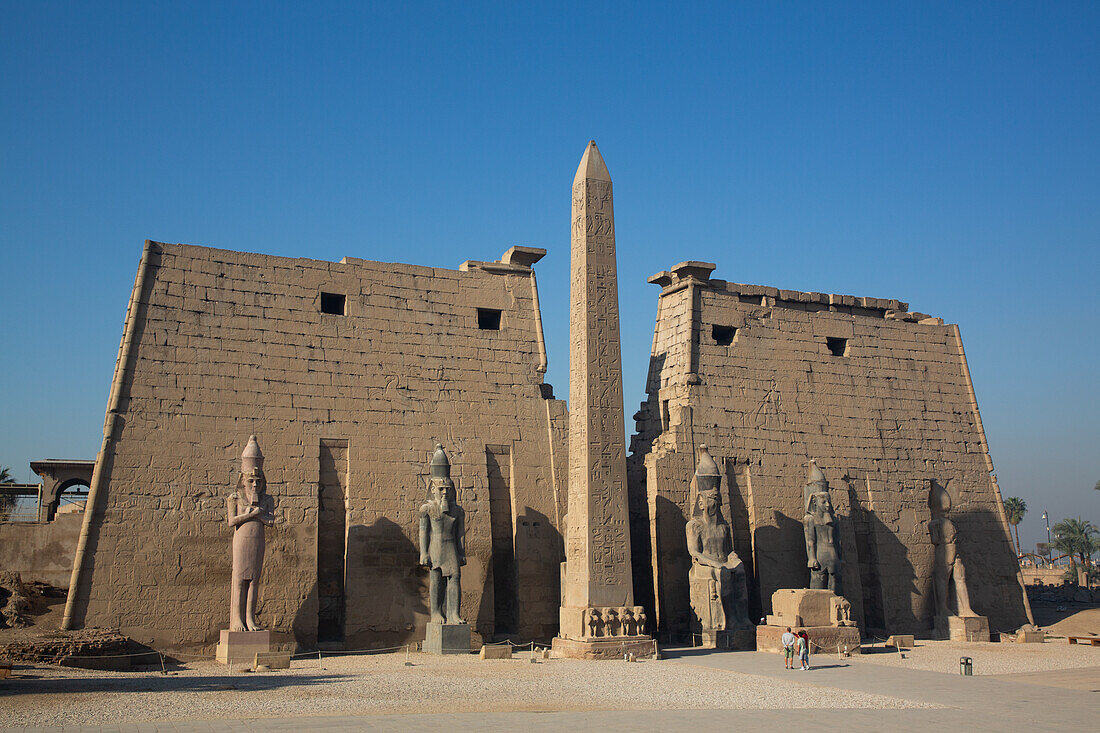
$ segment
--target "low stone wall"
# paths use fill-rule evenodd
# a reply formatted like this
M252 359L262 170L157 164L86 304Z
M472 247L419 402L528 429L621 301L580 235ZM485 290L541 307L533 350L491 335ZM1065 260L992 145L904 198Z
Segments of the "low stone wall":
M0 522L0 568L18 573L24 582L41 581L59 588L68 588L77 540L83 519L83 514L57 514L54 521L48 523Z
M816 626L818 627L800 627L794 630L805 630L812 644L811 658L815 653L836 653L838 649L844 649L853 654L860 654L860 631L854 627ZM756 651L781 653L783 648L781 638L787 627L762 625L757 627Z

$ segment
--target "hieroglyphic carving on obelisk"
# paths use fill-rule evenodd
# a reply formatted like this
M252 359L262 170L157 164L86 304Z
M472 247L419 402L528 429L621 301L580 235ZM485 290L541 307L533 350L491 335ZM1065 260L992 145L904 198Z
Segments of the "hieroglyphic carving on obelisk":
M636 617L643 610L633 606L626 486L625 446L614 220L611 178L594 141L588 145L574 179L572 193L569 438L569 488L565 571L560 635L567 640L623 636L622 616ZM632 636L644 632L634 627Z

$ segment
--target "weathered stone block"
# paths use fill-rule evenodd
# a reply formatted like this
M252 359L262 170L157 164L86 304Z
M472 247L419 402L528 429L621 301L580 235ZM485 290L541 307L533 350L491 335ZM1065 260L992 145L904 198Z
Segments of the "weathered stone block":
M782 589L775 591L772 597L773 614L767 617L768 625L797 627L804 626L824 626L839 625L836 618L834 599L839 598L833 591L825 589L806 589Z
M255 656L253 662L254 667L266 666L270 670L280 669L289 669L293 654L290 652L258 652Z
M478 657L483 660L494 659L512 659L512 649L510 644L504 643L505 644L484 645L482 646Z
M706 648L745 651L751 651L756 649L756 633L754 628L747 629L721 630L704 629L701 633L702 640L701 647Z
M887 646L894 646L903 649L910 649L914 647L915 642L914 635L908 634L898 634L889 636L886 642Z
M658 653L656 641L647 637L624 637L590 640L575 640L556 637L552 640L551 657L556 658L587 659L622 659L625 655L633 653L636 658L652 658Z
M266 653L270 651L270 634L269 630L257 631L236 631L222 630L216 652L216 660L224 664L252 663L258 653Z
M425 653L436 654L469 654L471 650L471 639L470 628L468 624L427 623L426 636L422 648Z
M846 651L853 654L860 654L860 631L853 627L816 626L800 628L806 631L811 643L811 655L818 653L836 653ZM783 649L781 638L787 626L760 625L756 627L756 651L781 653Z
M949 616L948 620L948 638L953 641L979 641L986 642L990 641L988 618L983 616Z

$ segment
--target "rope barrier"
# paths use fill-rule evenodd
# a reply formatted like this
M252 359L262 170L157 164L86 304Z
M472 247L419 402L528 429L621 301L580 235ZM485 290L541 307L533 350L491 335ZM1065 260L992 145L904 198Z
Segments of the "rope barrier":
M163 667L165 657L175 660L211 660L211 656L207 654L177 653L165 655L157 651L148 651L109 655L86 655L30 653L22 653L18 655L21 659L34 658L40 661L65 660L101 660L158 656ZM369 648L350 650L322 650L292 653L290 659L301 659L317 657L320 662L324 656L368 655L397 652L403 650L411 650L412 643L400 646L383 648ZM515 649L535 651L535 642L519 644L507 639L502 641L486 644L486 646L501 646L506 644Z
M506 639L498 642L488 642L482 645L487 646L502 646L506 644L511 646L514 649L524 649L529 648L533 652L535 648L535 642L530 642L522 644L518 644L509 639Z
M55 654L33 653L18 653L19 658L33 657L42 660L65 659L79 660L90 659L99 660L156 656L173 659L211 660L211 656L207 654L175 653L166 655L157 651L149 651L109 655L76 655L60 653ZM334 650L323 653L330 655L369 654L399 651L411 645L403 645L396 647L377 649L342 650ZM319 658L322 653L319 649L317 652L300 652L291 654L291 659L306 658L311 658L316 654Z

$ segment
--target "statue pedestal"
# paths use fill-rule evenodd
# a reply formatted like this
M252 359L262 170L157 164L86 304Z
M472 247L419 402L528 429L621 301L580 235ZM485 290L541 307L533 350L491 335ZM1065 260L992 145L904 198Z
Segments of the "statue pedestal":
M256 653L266 653L270 651L270 631L266 630L258 631L238 631L220 630L220 640L216 652L216 660L224 664L253 663Z
M725 630L703 629L701 633L702 641L701 648L743 651L752 651L756 649L756 633L755 628Z
M821 653L834 654L846 650L852 654L861 654L859 629L851 626L794 626L793 631L805 630L811 642L810 656ZM762 652L771 652L782 653L783 647L781 639L788 626L761 625L756 627L756 650Z
M551 658L590 659L623 659L624 655L634 654L636 658L651 658L657 654L657 642L648 636L616 637L601 637L586 639L570 639L562 637L556 637L552 639Z
M981 616L948 616L946 626L947 638L952 641L981 642L990 642L989 626L987 617Z
M471 654L471 635L469 625L465 623L459 624L452 624L433 622L428 622L426 629L426 636L421 649L427 653L440 655L451 654Z
M638 658L648 658L657 654L657 643L649 636L636 633L644 628L644 608L640 606L614 606L572 607L561 606L559 610L559 636L552 639L551 654L552 658L595 659L622 659L624 655L633 654ZM619 619L628 618L625 630L623 622L607 624L608 619Z

